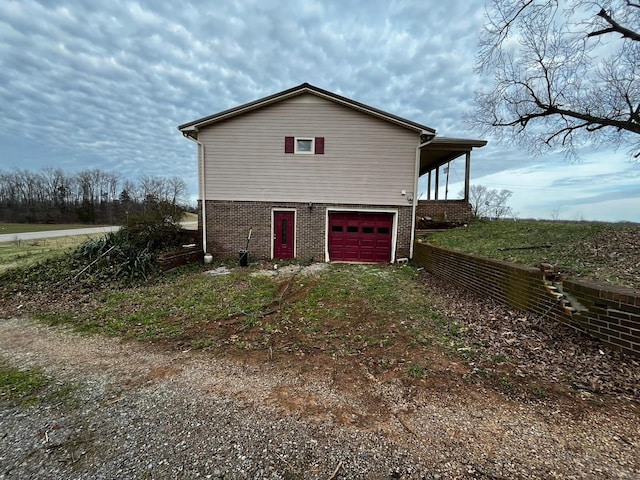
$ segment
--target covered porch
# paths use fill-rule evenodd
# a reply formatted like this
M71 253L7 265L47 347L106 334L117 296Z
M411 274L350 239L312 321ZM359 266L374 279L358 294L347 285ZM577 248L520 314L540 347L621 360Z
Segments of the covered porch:
M419 178L424 179L426 175L426 198L419 199L416 209L416 229L424 229L443 223L466 223L472 218L472 210L469 201L471 154L473 148L481 148L488 143L484 140L466 139L442 137L436 137L429 141L425 141L420 149ZM464 179L463 198L449 199L449 169L451 162L464 156ZM442 184L443 178L445 183L444 188Z

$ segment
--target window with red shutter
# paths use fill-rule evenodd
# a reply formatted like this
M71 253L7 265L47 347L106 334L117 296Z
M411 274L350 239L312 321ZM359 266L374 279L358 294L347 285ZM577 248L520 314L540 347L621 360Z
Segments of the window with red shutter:
M325 154L325 137L295 137L285 136L285 154Z

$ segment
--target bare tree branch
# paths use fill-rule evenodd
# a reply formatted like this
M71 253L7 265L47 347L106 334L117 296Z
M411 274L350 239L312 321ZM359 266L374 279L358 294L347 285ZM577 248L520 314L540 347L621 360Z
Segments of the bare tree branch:
M493 72L494 78L492 91L476 92L476 108L467 117L468 122L484 131L505 138L510 137L534 151L544 148L563 148L568 155L584 144L609 145L615 148L626 144L632 147L629 155L640 159L640 30L628 26L640 26L640 4L624 0L608 0L606 10L592 0L573 0L567 3L556 0L491 0L486 28L481 35L477 69L478 73Z
M597 15L605 20L611 27L597 31L588 33L587 37L599 36L604 34L617 32L621 34L623 38L628 38L635 41L640 41L640 33L634 31L629 29L622 26L618 23L602 8Z

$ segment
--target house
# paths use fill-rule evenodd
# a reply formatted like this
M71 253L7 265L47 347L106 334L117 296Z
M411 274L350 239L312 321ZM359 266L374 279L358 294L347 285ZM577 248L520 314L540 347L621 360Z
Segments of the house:
M297 259L304 261L394 262L398 259L412 257L416 215L419 206L416 194L419 176L428 174L430 193L432 176L435 171L435 198L425 203L437 202L439 168L455 157L467 154L466 189L467 193L471 149L487 144L482 140L439 139L434 129L341 96L306 83L279 93L178 126L184 136L197 144L199 177L199 227L204 251L218 257L235 257L247 244L248 232L252 232L249 249L253 259ZM468 209L468 194L460 204Z

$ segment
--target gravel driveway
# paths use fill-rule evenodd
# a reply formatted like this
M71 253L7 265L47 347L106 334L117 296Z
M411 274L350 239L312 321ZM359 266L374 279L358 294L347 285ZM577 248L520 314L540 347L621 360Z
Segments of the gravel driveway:
M42 367L56 381L77 384L77 403L47 403L17 408L0 401L0 479L222 478L319 479L469 478L486 479L519 478L640 478L638 403L608 398L604 405L578 408L573 403L517 401L485 387L460 381L434 388L426 384L381 381L363 375L353 378L350 389L337 388L336 378L343 374L337 365L290 360L278 362L258 357L243 361L220 357L206 352L172 351L156 346L96 336L85 336L19 319L0 320L0 354L21 368Z

